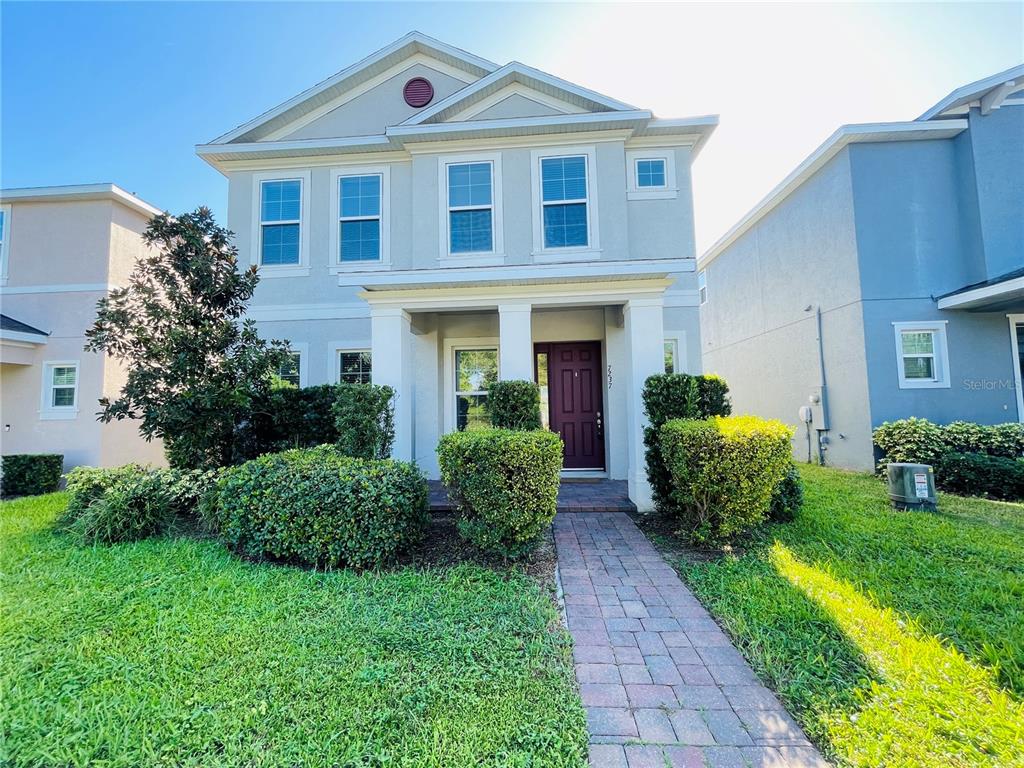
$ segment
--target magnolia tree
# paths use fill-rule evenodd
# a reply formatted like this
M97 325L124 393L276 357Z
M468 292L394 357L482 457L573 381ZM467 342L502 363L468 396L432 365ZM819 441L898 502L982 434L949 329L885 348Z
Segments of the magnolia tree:
M286 358L287 342L260 340L251 320L241 321L259 279L254 265L240 273L237 262L237 249L230 241L232 233L217 225L209 208L202 207L175 218L163 213L153 218L143 236L152 252L138 262L125 287L116 289L99 302L96 321L87 333L86 351L105 352L126 364L128 379L117 399L101 398L98 418L104 422L134 417L141 420L140 431L147 440L163 439L170 465L182 468L221 467L231 462L235 427L247 418L253 404L267 394L273 375Z

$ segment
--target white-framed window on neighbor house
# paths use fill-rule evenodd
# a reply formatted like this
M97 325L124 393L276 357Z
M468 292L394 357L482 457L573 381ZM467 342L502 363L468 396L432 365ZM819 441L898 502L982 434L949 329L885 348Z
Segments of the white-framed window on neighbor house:
M598 219L596 193L592 178L595 171L596 153L594 147L562 148L549 151L533 150L534 258L543 261L545 256L554 261L590 258L593 253L599 250L599 239L596 224Z
M707 303L708 297L708 290L707 285L706 270L702 270L697 274L698 294L699 305L703 305Z
M268 173L254 175L255 226L253 235L254 251L252 263L258 264L264 277L293 276L309 274L308 247L308 198L310 183L310 172L303 172L291 177Z
M43 364L43 374L41 408L41 419L74 419L78 412L79 361L50 361Z
M441 235L441 260L452 264L500 264L503 258L501 153L474 153L465 155L443 156L438 161L439 195L442 219L439 228Z
M8 277L9 259L10 227L11 223L11 205L0 205L0 286L6 285Z
M335 168L331 173L331 206L335 220L331 229L332 273L366 269L378 269L390 264L390 169L387 165Z
M677 197L678 192L673 151L667 149L655 150L634 150L626 153L627 163L627 197L631 200L654 199L669 199Z
M920 388L950 388L950 378L945 321L924 321L922 322L893 322L895 338L899 387L903 389Z

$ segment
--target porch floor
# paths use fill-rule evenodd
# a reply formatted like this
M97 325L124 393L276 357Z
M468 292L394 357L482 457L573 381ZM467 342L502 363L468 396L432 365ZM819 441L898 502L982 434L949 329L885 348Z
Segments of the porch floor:
M592 479L563 479L558 492L557 506L558 512L635 512L635 506L629 498L626 480ZM430 480L429 504L432 512L446 512L452 509L445 486L440 480Z

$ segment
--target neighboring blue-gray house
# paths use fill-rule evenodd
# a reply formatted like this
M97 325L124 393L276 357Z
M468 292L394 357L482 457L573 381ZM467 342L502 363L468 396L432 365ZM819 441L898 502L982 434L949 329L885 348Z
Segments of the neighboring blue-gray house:
M793 446L796 457L824 457L829 464L866 469L873 465L871 430L884 421L919 415L940 423L961 419L987 424L1024 420L1021 380L1024 357L1024 64L959 89L912 122L843 126L698 261L703 368L728 380L736 412L755 413L799 425Z

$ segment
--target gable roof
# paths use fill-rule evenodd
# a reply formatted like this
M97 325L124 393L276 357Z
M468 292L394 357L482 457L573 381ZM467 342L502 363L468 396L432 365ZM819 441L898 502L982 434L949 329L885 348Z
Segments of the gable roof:
M992 109L997 109L1005 97L1016 91L1024 90L1024 63L956 89L916 119L920 122L937 118L959 117L968 112L971 106L979 106L985 115Z
M4 331L42 337L48 337L50 334L46 332L6 315L0 314L0 331Z
M442 122L450 119L474 104L514 83L519 83L548 96L571 103L588 112L633 111L638 108L582 87L519 62L513 61L503 66L457 92L403 121L402 126Z
M425 54L466 73L476 79L496 70L498 65L417 31L413 31L396 41L275 107L213 140L212 145L237 141L254 141L285 126L416 53Z

